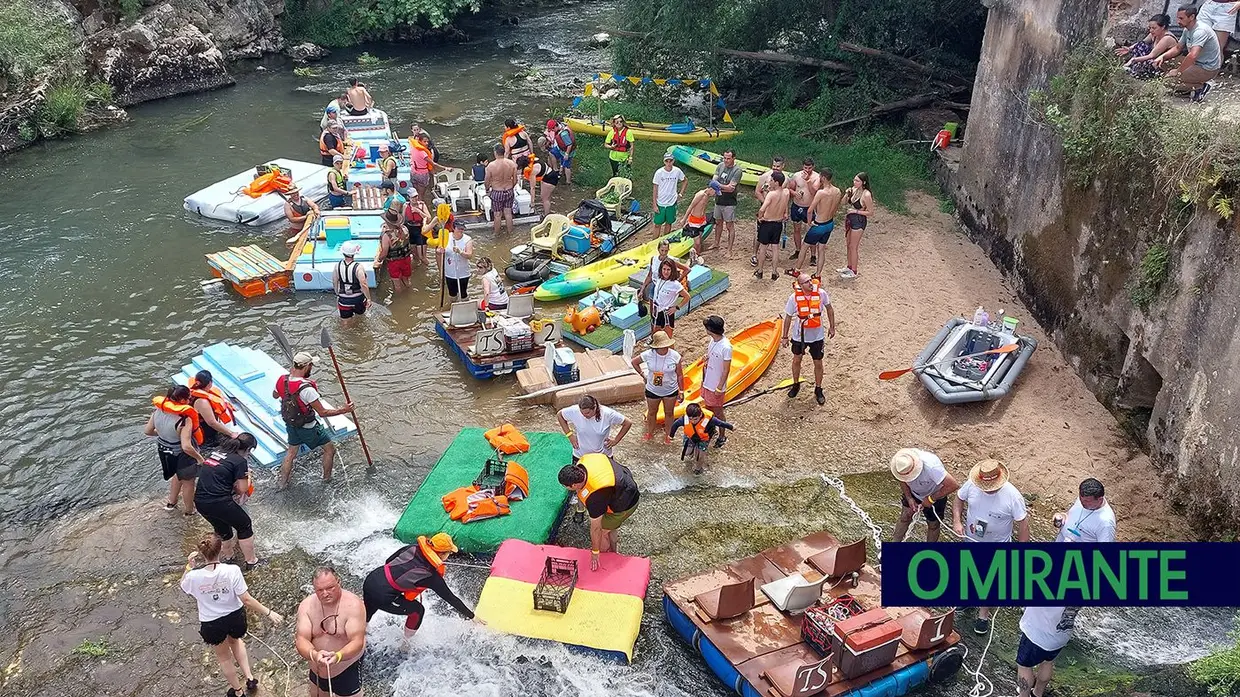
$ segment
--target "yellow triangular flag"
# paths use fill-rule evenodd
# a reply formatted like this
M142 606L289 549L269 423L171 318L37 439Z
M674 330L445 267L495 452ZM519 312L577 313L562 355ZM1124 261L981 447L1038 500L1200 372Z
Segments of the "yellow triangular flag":
M584 90L584 96L588 97L592 95L594 91L594 87L593 83L586 83Z

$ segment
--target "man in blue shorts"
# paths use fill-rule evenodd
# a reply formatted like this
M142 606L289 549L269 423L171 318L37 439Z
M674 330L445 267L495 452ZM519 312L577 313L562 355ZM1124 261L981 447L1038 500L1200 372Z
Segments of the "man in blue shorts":
M548 141L548 150L554 157L557 169L563 171L562 180L565 185L571 184L572 161L576 146L575 141L575 136L567 124L552 119L547 121L545 137Z
M834 228L834 218L840 207L842 200L842 191L832 183L832 170L824 169L820 176L820 187L815 194L809 207L809 226L804 239L805 246L810 256L809 266L817 266L813 278L821 278L823 265L825 261L825 246Z
M803 159L801 170L792 176L788 185L790 192L790 202L789 219L792 223L795 248L794 252L789 256L789 260L797 260L802 250L802 234L808 221L808 211L812 203L813 198L820 187L820 177L814 170L815 164L812 158L807 157Z

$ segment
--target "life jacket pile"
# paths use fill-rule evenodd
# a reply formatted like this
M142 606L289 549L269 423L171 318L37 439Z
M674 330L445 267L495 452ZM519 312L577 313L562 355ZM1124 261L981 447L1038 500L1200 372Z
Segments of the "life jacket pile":
M488 443L502 455L510 455L529 452L530 444L523 434L513 425L507 423L487 431L483 434Z
M505 463L507 467L502 491L471 485L459 488L443 496L441 502L450 519L465 523L511 514L511 503L525 499L529 496L529 477L525 468L515 461Z

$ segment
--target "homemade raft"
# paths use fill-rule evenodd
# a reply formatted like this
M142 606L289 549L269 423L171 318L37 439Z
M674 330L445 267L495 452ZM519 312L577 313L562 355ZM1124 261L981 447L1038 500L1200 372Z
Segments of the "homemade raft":
M288 373L287 369L260 350L219 343L209 346L171 379L178 384L188 385L198 371L207 370L212 373L213 381L228 397L236 409L238 428L254 435L258 444L251 457L261 466L270 467L281 462L288 448L286 428L280 415L280 403L272 395L277 377ZM336 441L356 433L356 427L347 416L342 415L321 419ZM322 399L324 406L330 408L327 399ZM302 445L302 454L309 451Z
M942 681L956 672L962 663L962 652L954 648L961 638L953 630L954 610L939 614L917 608L881 608L879 575L866 564L865 538L842 547L831 534L824 531L664 585L663 608L671 626L702 655L709 668L741 697L799 697L853 695L860 697L900 697L927 680Z
M277 193L268 193L254 199L240 190L255 180L256 172L255 167L249 169L191 194L184 199L183 206L185 210L203 217L251 226L265 225L283 217L285 199ZM293 184L299 187L304 198L315 201L325 198L327 194L327 173L330 167L293 160L278 158L269 163L290 171Z
M533 300L529 295L513 297L507 310L482 314L476 301L464 301L453 304L449 312L436 314L434 318L434 330L445 342L450 351L459 359L471 376L477 379L486 379L513 373L526 367L531 359L543 355L546 343L555 344L560 338L557 320L533 318Z
M918 356L916 366L928 366L914 371L922 383L935 399L944 404L954 404L1001 399L1008 394L1036 348L1038 342L1031 337L1016 335L1014 331L1005 327L980 326L958 317L951 320L939 331ZM1020 348L1010 353L958 358L1017 343Z
M490 629L525 637L554 641L595 651L618 660L630 661L641 625L643 602L651 574L651 565L648 559L609 553L601 554L599 571L590 571L590 550L533 544L519 540L508 540L501 545L491 567L491 574L484 586L475 611ZM576 575L571 584L563 582L552 585L545 582L548 570L574 569ZM550 609L535 609L537 593L539 605Z
M482 428L466 428L460 432L420 485L395 526L394 536L407 543L412 543L421 535L430 536L440 531L449 533L462 552L485 554L494 553L505 540L512 538L535 543L545 543L552 535L568 502L568 492L557 480L558 471L572 460L571 446L562 433L524 433L530 445L529 452L508 456L507 460L519 463L529 475L529 496L512 506L509 515L466 523L451 519L443 504L443 496L474 481L486 465L487 460L496 458L496 452L486 439Z

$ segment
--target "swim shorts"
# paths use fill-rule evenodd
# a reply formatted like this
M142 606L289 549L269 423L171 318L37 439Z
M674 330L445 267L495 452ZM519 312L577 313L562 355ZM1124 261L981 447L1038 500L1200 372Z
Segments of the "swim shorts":
M411 174L411 184L416 189L421 189L429 186L431 178L430 171L426 172L415 172Z
M821 339L816 341L806 343L804 342L795 340L791 341L791 349L793 354L797 356L804 355L807 346L812 359L816 361L824 359L824 340Z
M492 189L487 193L492 203L492 211L498 211L507 208L511 208L515 197L514 189Z
M240 639L244 637L248 630L245 608L242 607L222 617L209 621L200 623L200 635L206 645L217 646L223 643L229 637Z
M810 226L807 231L804 238L804 243L809 245L826 244L828 241L834 228L834 220L823 223L816 223Z
M707 408L712 409L717 409L725 406L726 394L706 389L701 390L702 405Z
M636 509L636 505L626 511L613 513L611 512L607 513L602 516L601 527L605 530L616 530L625 522Z
M304 445L312 450L330 443L332 439L329 433L323 425L316 420L312 425L305 427L286 428L289 446L296 446Z
M791 202L789 217L792 222L808 222L808 207L803 207Z
M406 255L402 257L390 258L384 263L387 267L390 277L394 279L401 279L410 278L412 274L412 265L411 256Z
M659 205L653 219L653 224L658 225L666 224L671 225L676 221L677 215L676 204L668 206Z
M352 205L352 197L347 195L341 195L329 194L329 206L334 209L349 207Z
M338 308L341 319L347 319L351 318L355 315L364 315L367 308L367 301L365 295L358 295L356 296L338 296Z
M560 181L560 176L559 172L553 171L549 171L542 177L542 183L553 187L559 185Z
M757 237L759 245L770 245L779 244L781 240L783 229L783 223L778 221L758 221L757 228Z
M704 232L704 226L698 226L686 225L683 229L683 234L690 238L697 238L702 236Z
M735 220L735 211L736 207L733 205L726 206L715 203L712 217L717 221L731 222Z
M1045 662L1054 660L1062 649L1051 651L1043 649L1028 638L1022 630L1017 650L1016 660L1017 666L1033 669Z
M360 676L363 658L359 657L357 661L331 679L329 689L329 683L326 677L320 677L312 670L308 671L308 677L311 684L316 685L321 693L335 697L347 697L357 694L362 688Z
M572 169L572 155L570 154L566 156L559 146L552 146L549 152L555 157L561 168L568 169Z
M931 508L927 508L920 506L917 507L922 509L923 515L927 523L933 523L937 524L941 520L945 520L946 512L946 497L935 501ZM902 508L909 508L909 502L903 497L901 497L901 504Z

